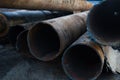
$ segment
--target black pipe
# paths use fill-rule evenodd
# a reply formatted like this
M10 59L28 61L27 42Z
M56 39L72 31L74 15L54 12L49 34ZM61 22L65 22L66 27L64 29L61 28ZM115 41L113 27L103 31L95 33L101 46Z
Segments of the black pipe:
M103 1L103 2L99 4L94 6L91 10L88 16L87 21L88 30L91 34L91 35L95 40L96 41L99 43L100 43L104 45L116 46L120 45L120 30L119 32L120 28L119 26L120 24L120 1L118 0L107 0Z
M68 12L60 11L62 12L58 11L49 11L45 10L41 11L35 11L21 10L16 10L18 11L6 12L1 12L0 15L0 36L3 36L7 34L10 26L14 26L19 24L28 23L32 22L39 21L47 19L49 19L62 16L67 15L72 13L73 12Z

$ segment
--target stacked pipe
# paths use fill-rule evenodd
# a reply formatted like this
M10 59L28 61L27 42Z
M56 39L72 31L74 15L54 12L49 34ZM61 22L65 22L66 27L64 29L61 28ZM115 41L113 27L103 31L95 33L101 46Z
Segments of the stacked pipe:
M98 4L93 7L93 4L85 0L45 0L47 1L41 0L29 0L29 2L26 0L14 0L14 2L9 0L2 0L0 3L0 8L5 8L26 9L30 9L35 10L39 9L44 10L42 9L52 10L52 11L52 13L49 11L25 11L6 12L2 12L0 16L0 29L1 37L6 35L8 32L8 38L10 39L11 43L15 45L18 52L19 52L24 56L31 58L35 58L41 61L47 62L51 62L57 59L62 58L61 62L63 69L68 77L73 80L95 80L101 73L103 69L105 58L105 57L109 59L110 60L108 53L109 50L105 47L107 46L111 46L118 49L119 47L120 40L119 39L119 27L116 25L119 25L119 9L120 11L119 5L120 1L113 0L103 1L104 2ZM59 12L53 11L54 10L59 10L77 12L77 13L69 15L61 11ZM31 25L27 25L29 26L24 25L24 28L17 24L22 24L24 23L34 23ZM110 17L114 20L109 20L108 17ZM106 27L108 26L112 26L110 28ZM112 29L115 31L116 32L112 32ZM115 28L112 28L113 26L114 24ZM118 65L117 68L119 68ZM56 16L55 13L57 14Z
M46 10L38 11L22 10L14 10L16 11L9 12L5 11L7 12L1 12L0 15L1 19L0 20L1 20L0 29L1 30L0 33L0 37L2 38L0 42L2 43L4 42L12 44L12 46L16 46L17 36L20 36L18 35L22 32L24 32L24 30L27 30L36 23L46 19L49 19L62 16L72 14L72 12L64 11L50 11ZM20 53L22 51L18 50L18 47L17 49ZM22 45L21 42L20 45Z
M90 12L87 19L87 24L88 30L90 34L92 39L101 45L102 45L103 51L104 49L105 56L107 60L108 67L112 70L113 73L120 73L120 68L119 70L120 65L119 67L120 64L118 60L120 58L119 53L120 55L120 33L119 28L120 30L119 26L120 24L119 20L120 22L120 1L118 0L106 0L101 3L93 7Z
M86 21L86 20L88 12L82 12L84 13L80 13L67 16L58 18L45 21L38 23L29 30L28 35L28 44L31 52L37 59L45 61L53 60L54 59L62 53L67 46L68 46L74 41L81 35L86 31L86 25L85 27Z
M103 2L102 3L97 5L93 7L88 17L88 24L87 22L88 29L90 32L93 38L99 43L105 45L115 46L119 46L120 42L120 35L119 37L120 31L119 32L120 27L119 29L120 22L119 24L120 18L120 4L119 6L120 1L116 0L107 0Z

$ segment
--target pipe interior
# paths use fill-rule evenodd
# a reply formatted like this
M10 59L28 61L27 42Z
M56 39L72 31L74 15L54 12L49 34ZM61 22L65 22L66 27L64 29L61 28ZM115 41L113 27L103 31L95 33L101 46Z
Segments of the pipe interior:
M15 46L17 38L17 37L21 32L25 30L23 26L17 25L15 26L13 26L9 29L8 36L10 43Z
M100 73L101 69L102 62L101 61L100 57L94 49L88 46L84 45L77 45L73 47L68 50L66 54L65 52L64 59L64 63L63 63L65 68L65 72L66 70L68 74L69 75L73 78L75 78L79 80L79 79L84 80L88 80L95 77Z
M89 23L88 27L90 28L91 32L92 33L97 36L106 41L112 41L119 40L120 38L120 26L119 28L120 24L120 3L119 5L120 1L119 0L115 1L117 0L109 0L107 1L107 0L102 3L97 5L93 8L89 14L88 21L88 25Z
M27 54L29 51L29 50L27 42L27 35L28 31L27 30L22 32L18 35L16 45L18 51L21 52L22 52Z
M47 59L51 58L57 54L59 50L60 46L60 42L59 37L57 33L53 28L52 26L44 23L39 23L41 24L38 24L31 29L29 33L30 35L29 34L30 38L29 40L30 46L30 48L33 53L33 55L39 58L47 58Z

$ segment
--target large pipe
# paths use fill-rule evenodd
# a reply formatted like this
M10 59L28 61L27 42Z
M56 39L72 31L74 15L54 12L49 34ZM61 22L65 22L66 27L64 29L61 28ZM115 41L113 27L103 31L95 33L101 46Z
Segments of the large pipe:
M114 46L119 46L120 44L120 30L119 32L120 28L119 26L120 24L120 1L118 0L107 0L103 1L103 2L99 4L94 6L91 10L88 16L87 22L88 30L91 34L91 35L94 39L96 41L101 44L105 45Z
M90 40L90 38L87 33L85 34L81 37L69 47L66 49L63 55L62 60L62 65L65 72L71 79L76 80L95 80L101 73L103 68L104 62L104 57L103 52L100 46L94 42Z
M35 56L37 59L45 61L53 60L54 59L62 53L65 48L69 45L81 35L86 31L86 20L88 12L87 10L86 12L75 14L67 16L54 19L44 21L37 24L29 30L28 35L28 44L31 52L33 56Z
M55 11L45 11L47 10L39 11L35 11L21 10L17 10L19 11L5 12L1 12L0 15L0 37L5 36L8 32L10 26L14 26L19 24L28 23L32 22L39 21L47 19L55 18L56 17L60 17L61 16L71 14L69 12L65 12L61 11L62 12L57 11L59 12Z
M22 55L26 57L33 58L33 57L30 52L29 49L27 42L27 38L28 30L25 30L19 34L17 38L16 44L16 48L18 52Z
M28 0L30 1L26 0L13 0L15 1L7 0L1 0L0 5L1 8L10 8L25 9L40 9L44 10L42 9L53 10L60 10L75 11L81 11L82 9L82 11L90 9L92 6L92 4L91 3L86 1L87 0Z

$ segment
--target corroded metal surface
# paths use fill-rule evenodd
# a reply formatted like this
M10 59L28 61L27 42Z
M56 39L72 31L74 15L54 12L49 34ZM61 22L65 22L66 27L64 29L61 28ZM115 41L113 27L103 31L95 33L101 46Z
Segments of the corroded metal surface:
M1 0L0 5L1 8L15 8L22 9L20 8L25 9L40 9L45 10L43 9L52 10L61 10L74 11L78 11L81 10L79 11L83 10L81 11L85 10L89 10L93 5L89 2L88 2L85 0L29 0L29 3L28 0Z
M101 48L98 44L93 42L93 41L90 40L90 38L87 33L85 34L81 37L69 47L68 47L67 51L66 49L62 58L62 63L64 70L69 77L74 80L95 80L101 73L103 68L104 62L104 56L103 52Z
M31 52L37 59L45 61L53 60L54 59L61 54L66 47L67 47L81 35L86 31L86 19L88 12L87 10L86 12L75 14L63 17L58 18L45 21L39 23L34 26L29 30L28 35L28 44Z

